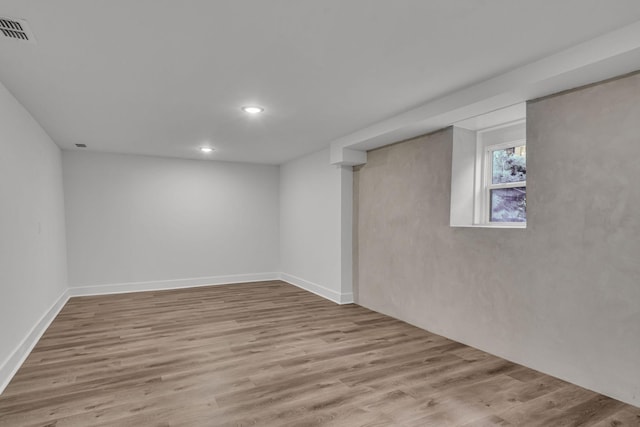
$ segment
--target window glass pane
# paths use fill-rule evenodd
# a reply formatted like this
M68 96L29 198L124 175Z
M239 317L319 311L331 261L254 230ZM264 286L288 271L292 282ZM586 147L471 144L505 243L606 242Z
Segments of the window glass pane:
M526 187L516 187L514 188L494 189L490 191L490 221L495 222L526 222Z
M491 156L492 162L492 184L526 181L526 145L493 151Z

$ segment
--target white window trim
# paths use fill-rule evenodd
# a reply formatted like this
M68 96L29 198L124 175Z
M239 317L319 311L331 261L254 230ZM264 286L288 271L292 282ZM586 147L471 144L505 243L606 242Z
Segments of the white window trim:
M481 207L482 211L481 216L482 225L486 225L506 227L510 227L517 226L517 228L526 228L526 221L522 223L490 221L490 210L491 190L505 188L526 187L526 181L513 182L498 184L492 184L492 152L499 150L526 145L526 139L517 140L503 143L489 145L484 148L484 154L481 160L482 164L481 166L484 173L482 178Z
M495 150L526 145L526 138L488 145L483 143L478 139L476 150L475 181L474 214L474 227L498 228L527 229L527 222L490 222L490 189L501 188L526 187L526 181L522 181L514 183L494 184L490 186L491 178L491 168L486 166L491 164L490 153ZM512 125L513 123L492 127L490 130Z

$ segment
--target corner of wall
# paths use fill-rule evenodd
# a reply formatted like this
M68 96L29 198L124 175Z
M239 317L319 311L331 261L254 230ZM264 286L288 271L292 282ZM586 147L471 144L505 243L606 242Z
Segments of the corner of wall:
M58 298L31 329L21 342L14 349L9 356L0 367L0 395L8 385L15 374L25 361L35 346L67 302L70 296L68 289L66 289Z

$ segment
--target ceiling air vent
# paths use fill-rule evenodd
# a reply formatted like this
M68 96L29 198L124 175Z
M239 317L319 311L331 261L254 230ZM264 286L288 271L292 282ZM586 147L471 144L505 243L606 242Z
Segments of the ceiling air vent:
M25 20L5 17L0 16L0 31L2 34L3 38L13 39L28 42L35 43L35 38L29 27L27 22Z

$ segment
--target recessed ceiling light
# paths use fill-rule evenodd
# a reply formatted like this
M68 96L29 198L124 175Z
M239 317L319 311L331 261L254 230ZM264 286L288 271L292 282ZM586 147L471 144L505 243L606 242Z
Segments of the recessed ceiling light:
M210 147L201 147L200 150L201 151L204 153L210 153L214 151L214 149Z
M256 106L244 106L240 109L243 111L250 114L256 114L260 113L264 111L264 108L263 108Z

